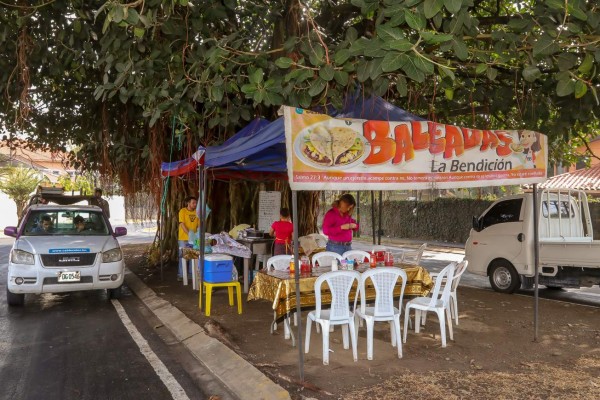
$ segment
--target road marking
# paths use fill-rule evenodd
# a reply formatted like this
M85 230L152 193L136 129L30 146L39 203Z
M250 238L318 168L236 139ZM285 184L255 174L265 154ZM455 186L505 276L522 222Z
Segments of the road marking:
M122 305L118 300L112 299L111 301L117 312L123 324L139 348L141 352L148 361L171 394L174 400L190 400L185 391L154 352L153 352L148 343L143 337L134 325L126 313Z

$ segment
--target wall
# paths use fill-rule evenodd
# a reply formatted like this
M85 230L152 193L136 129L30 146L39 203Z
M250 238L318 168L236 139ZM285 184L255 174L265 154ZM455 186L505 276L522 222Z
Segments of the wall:
M384 237L391 237L460 243L464 243L468 237L472 224L473 215L479 216L493 201L482 200L446 198L441 198L433 201L424 202L410 201L391 201L383 203L382 214L382 228ZM361 235L372 235L371 206L360 205L360 227Z

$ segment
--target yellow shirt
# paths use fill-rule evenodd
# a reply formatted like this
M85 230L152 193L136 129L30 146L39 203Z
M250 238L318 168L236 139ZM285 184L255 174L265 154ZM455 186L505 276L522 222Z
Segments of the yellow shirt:
M196 214L196 210L191 210L191 211L184 207L179 212L179 223L183 223L188 230L198 231L199 223L199 219ZM187 241L189 237L188 236L188 232L187 234L179 224L178 235L178 240L182 240Z

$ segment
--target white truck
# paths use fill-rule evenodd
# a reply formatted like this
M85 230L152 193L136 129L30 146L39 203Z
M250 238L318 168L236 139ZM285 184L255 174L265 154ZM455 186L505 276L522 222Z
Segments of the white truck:
M588 287L600 284L600 240L594 240L589 208L586 194L582 191L562 189L546 189L538 192L539 228L539 283L549 288L573 288ZM498 292L511 293L521 286L525 288L532 288L534 280L534 221L533 192L503 198L495 202L479 217L473 217L473 224L465 249L465 256L468 261L468 270L476 275L488 276L492 288Z

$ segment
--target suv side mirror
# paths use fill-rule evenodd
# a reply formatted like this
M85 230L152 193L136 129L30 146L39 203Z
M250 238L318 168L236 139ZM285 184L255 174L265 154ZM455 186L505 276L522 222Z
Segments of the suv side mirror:
M123 227L117 227L114 229L114 233L113 235L114 237L118 237L127 235L127 228Z
M473 216L472 221L472 227L475 231L479 232L481 229L479 221L479 219L477 216Z
M17 227L11 226L4 228L4 235L17 238Z

